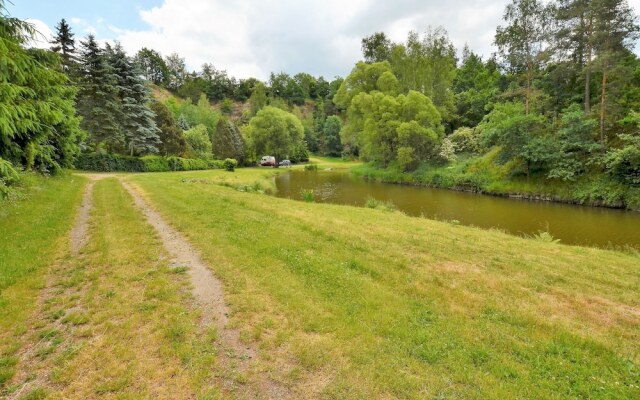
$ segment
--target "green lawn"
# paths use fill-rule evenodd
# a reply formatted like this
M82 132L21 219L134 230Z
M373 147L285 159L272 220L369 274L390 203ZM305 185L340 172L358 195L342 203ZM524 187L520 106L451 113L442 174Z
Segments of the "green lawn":
M38 291L44 283L47 268L68 247L68 234L73 223L80 201L85 178L67 176L48 178L25 176L26 187L20 189L20 198L16 200L0 202L0 388L14 373L16 360L15 355L20 346L19 337L28 329L27 319L34 310Z
M248 169L235 172L211 171L130 175L127 179L140 188L170 223L189 237L224 282L233 314L231 319L246 341L256 342L261 350L259 367L303 397L341 398L639 398L640 390L640 258L622 253L527 240L496 232L407 217L401 213L324 204L308 204L245 191L246 187L269 185L271 170Z

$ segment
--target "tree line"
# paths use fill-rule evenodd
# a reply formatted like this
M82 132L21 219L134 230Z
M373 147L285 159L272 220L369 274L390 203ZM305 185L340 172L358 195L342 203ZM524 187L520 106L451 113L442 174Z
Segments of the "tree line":
M341 134L346 150L385 167L391 163L405 171L413 171L421 165L440 165L452 162L458 157L482 156L500 149L496 162L504 164L510 163L513 174L539 174L548 178L572 181L586 174L607 172L629 184L640 184L640 113L640 61L633 51L639 31L636 14L625 0L560 0L547 3L536 0L513 0L505 9L502 26L497 27L494 42L498 51L485 61L465 45L461 60L443 28L429 29L423 36L411 31L405 43L393 43L382 31L362 39L363 62L358 63L335 95L336 103L345 114L346 124ZM406 105L411 96L414 104Z
M265 83L255 78L237 79L207 63L197 71L187 72L185 60L176 53L164 57L153 49L144 48L129 57L118 43L99 45L91 35L77 42L66 21L59 22L50 51L25 48L32 28L2 11L2 43L11 61L6 80L12 84L1 87L6 98L22 99L31 96L34 101L14 101L15 107L3 110L1 158L26 168L53 170L71 165L79 151L99 151L133 155L155 154L194 157L232 157L248 163L269 152L284 158L304 160L308 153L361 158L383 167L392 167L409 172L428 165L443 165L472 157L493 157L498 164L509 165L514 176L537 174L548 178L572 181L586 174L609 173L629 184L640 184L639 113L640 62L633 51L639 31L636 16L626 0L514 0L507 6L494 38L497 52L485 60L465 45L460 58L444 27L428 28L424 33L410 32L403 43L394 43L381 31L362 39L362 59L347 77L330 80L308 74L272 73ZM150 96L149 85L171 91L176 97L157 101Z

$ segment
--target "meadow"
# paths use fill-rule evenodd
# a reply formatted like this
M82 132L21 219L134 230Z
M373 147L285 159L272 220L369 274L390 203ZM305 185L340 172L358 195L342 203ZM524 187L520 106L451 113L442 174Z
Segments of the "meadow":
M228 172L219 170L121 175L177 230L186 236L222 283L230 310L230 327L240 332L240 340L258 350L249 371L230 371L219 363L221 349L216 331L200 331L184 270L171 265L154 232L134 208L133 201L114 177L95 182L89 242L79 257L71 257L65 246L85 179L71 176L48 182L25 202L18 201L2 211L2 233L16 237L26 228L15 217L28 212L61 219L45 224L29 225L34 232L54 225L32 251L24 251L18 241L2 241L0 251L20 260L2 264L0 275L4 284L1 307L20 316L21 324L2 322L2 339L12 337L13 346L3 348L4 393L12 396L19 392L56 398L116 397L256 398L246 390L261 375L285 388L288 398L358 399L369 398L637 398L640 394L640 257L636 254L551 243L437 221L406 216L397 211L301 202L267 195L275 190L272 178L278 170L250 168ZM37 348L37 377L48 377L43 383L23 372L24 348ZM38 267L25 274L14 272L38 260ZM45 213L53 202L60 213ZM324 169L333 161L316 160ZM41 248L58 257L43 257ZM28 286L19 298L10 295ZM43 195L62 192L60 199ZM83 379L72 379L83 370Z

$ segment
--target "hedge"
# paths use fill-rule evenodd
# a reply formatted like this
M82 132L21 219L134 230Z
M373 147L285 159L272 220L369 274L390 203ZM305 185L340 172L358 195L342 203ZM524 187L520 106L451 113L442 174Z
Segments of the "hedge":
M154 172L177 171L199 170L212 169L221 169L225 167L224 162L220 160L198 159L190 159L172 156L168 157L155 156L133 157L113 154L101 153L86 153L80 155L75 162L75 168L82 170L105 172Z

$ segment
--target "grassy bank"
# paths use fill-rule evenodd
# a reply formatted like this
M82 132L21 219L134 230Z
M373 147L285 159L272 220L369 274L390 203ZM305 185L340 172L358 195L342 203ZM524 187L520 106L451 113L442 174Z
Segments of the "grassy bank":
M80 200L85 179L67 175L54 178L46 178L33 175L23 175L20 186L16 188L9 200L0 202L0 388L13 376L17 360L16 353L20 346L20 337L28 328L28 318L34 310L39 290L43 285L48 266L68 248L68 233L73 223Z
M583 176L574 182L566 182L548 179L545 176L533 173L529 178L523 175L514 175L510 172L513 166L509 164L501 165L495 163L497 150L480 157L465 157L451 165L443 166L424 165L411 173L405 173L397 168L391 167L384 169L368 164L356 165L351 171L356 175L383 182L409 184L475 192L501 196L562 202L587 205L640 210L640 187L630 187L614 181L604 174Z
M299 397L344 398L637 398L640 394L640 355L637 344L640 340L640 258L632 255L523 239L496 232L407 217L402 213L324 204L310 204L239 191L237 186L269 181L272 170L245 169L232 173L213 171L130 175L126 178L140 188L168 221L190 238L223 281L232 311L231 322L240 330L244 341L257 343L261 350L257 368L292 389Z

